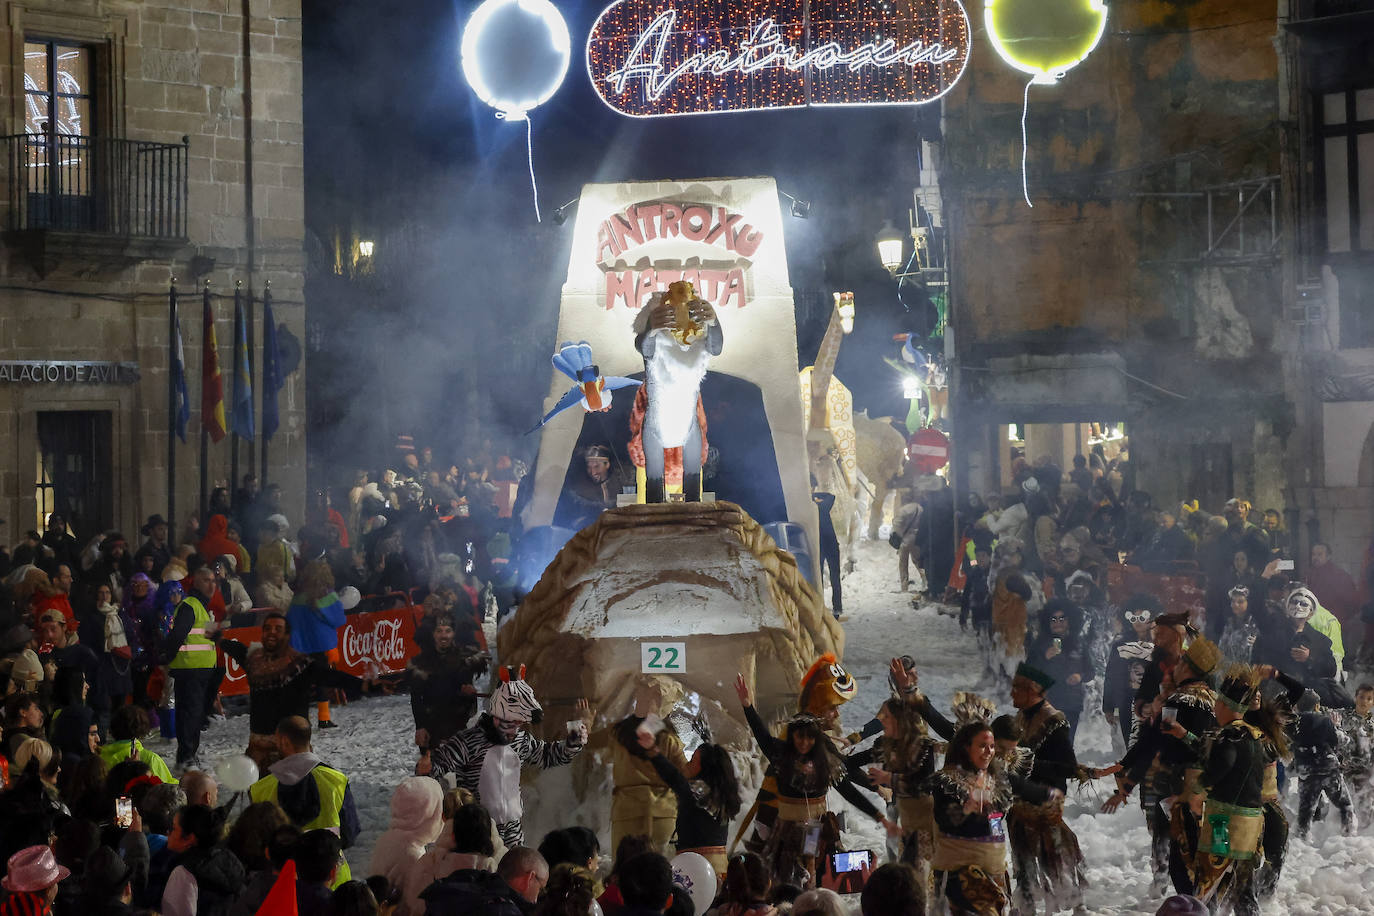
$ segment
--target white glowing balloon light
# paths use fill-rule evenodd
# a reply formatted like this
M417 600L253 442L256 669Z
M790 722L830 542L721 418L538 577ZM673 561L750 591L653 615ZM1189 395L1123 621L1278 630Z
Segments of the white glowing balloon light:
M571 41L567 23L550 0L486 0L473 12L464 29L461 44L461 63L463 74L480 99L497 110L497 116L516 121L525 120L529 111L549 100L562 83L570 62Z

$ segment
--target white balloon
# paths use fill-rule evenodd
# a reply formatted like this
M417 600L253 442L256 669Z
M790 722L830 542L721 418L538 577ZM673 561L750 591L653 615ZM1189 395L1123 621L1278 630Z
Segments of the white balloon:
M571 40L566 22L550 0L485 0L473 13L463 31L461 46L461 63L464 76L480 98L498 111L498 116L513 120L524 120L528 111L547 101L562 83L570 62Z
M220 786L232 792L240 792L248 790L259 779L259 770L257 764L250 758L244 755L239 755L224 759L217 766L215 772L216 779Z
M717 877L714 869L709 860L696 852L683 852L674 857L671 862L674 883L688 891L693 903L695 913L699 916L704 915L716 896L717 888Z

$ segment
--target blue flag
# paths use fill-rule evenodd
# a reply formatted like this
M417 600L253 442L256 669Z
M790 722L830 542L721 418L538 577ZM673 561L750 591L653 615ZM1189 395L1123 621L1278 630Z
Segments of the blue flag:
M253 402L251 356L248 346L246 321L240 294L236 289L235 299L234 385L231 418L231 429L239 438L251 441L255 439L254 407Z
M262 430L264 438L270 441L278 427L279 421L277 396L283 382L280 372L276 326L271 301L271 289L264 292L263 305L262 408Z
M171 429L185 444L187 424L190 414L185 365L180 326L178 314L174 318L174 338L171 342L171 368L175 393L175 400L171 420Z

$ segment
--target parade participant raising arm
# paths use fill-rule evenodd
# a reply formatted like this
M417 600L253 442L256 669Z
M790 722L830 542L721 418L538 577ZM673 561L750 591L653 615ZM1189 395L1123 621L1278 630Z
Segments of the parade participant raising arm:
M914 666L908 670L903 659L895 658L890 661L889 676L896 694L884 702L877 716L883 730L870 749L849 755L850 765L877 764L867 769L868 776L874 783L891 789L903 835L900 850L901 861L911 864L922 877L921 887L926 887L934 848L934 824L932 816L932 800L926 783L937 769L938 743L930 737L927 728L929 702L917 690L917 676Z
M892 835L899 835L902 828L885 817L856 787L843 759L814 716L802 713L787 721L785 738L774 738L755 709L751 690L742 673L736 677L736 690L753 735L776 778L777 792L776 808L759 810L773 816L770 824L761 816L746 846L770 862L775 880L807 888L815 885L818 866L840 837L836 820L827 809L826 795L832 786L853 805L882 825Z
M491 815L507 848L523 845L523 806L520 791L520 773L522 765L545 769L568 764L586 746L589 710L585 699L577 702L578 723L561 742L546 742L531 736L524 727L542 721L543 710L524 678L525 666L499 668L499 683L492 695L489 711L481 715L476 725L460 731L422 756L416 766L415 775L440 775L454 772L459 788L466 789Z
M671 788L677 799L675 847L677 853L696 852L708 860L719 877L726 872L726 848L729 824L741 808L740 786L733 764L726 749L711 742L712 734L704 717L693 717L689 724L701 741L680 771L662 751L655 735L642 730L635 732L638 744L663 782Z
M319 656L301 654L292 649L289 641L291 629L284 614L272 610L262 619L260 647L251 649L238 641L214 636L222 651L245 670L249 688L249 740L245 753L263 770L282 758L276 735L277 725L286 717L297 716L307 719L309 706L319 687L342 688L357 687L362 683L358 678L333 669Z

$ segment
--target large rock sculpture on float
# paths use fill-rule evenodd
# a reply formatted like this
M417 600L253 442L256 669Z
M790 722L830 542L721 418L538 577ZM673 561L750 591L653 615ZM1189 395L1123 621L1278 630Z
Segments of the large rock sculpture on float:
M607 511L565 545L514 615L498 632L498 652L503 664L527 665L527 678L548 711L544 728L550 738L558 733L580 696L588 699L595 717L593 751L597 750L596 732L628 714L641 670L641 641L681 642L685 645L686 671L674 676L689 697L695 693L719 743L743 746L749 737L732 683L737 671L754 682L758 706L764 717L794 711L801 677L821 653L843 651L843 632L799 570L791 554L779 549L760 525L734 503L632 505Z

